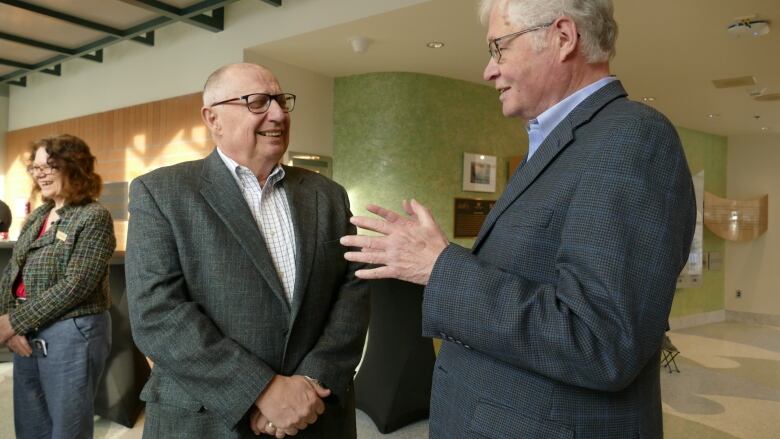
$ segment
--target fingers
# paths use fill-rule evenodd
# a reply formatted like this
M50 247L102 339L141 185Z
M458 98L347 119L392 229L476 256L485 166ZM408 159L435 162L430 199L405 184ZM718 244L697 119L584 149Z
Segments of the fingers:
M386 253L378 251L370 251L364 252L348 252L344 253L344 258L349 261L353 262L357 262L375 265L382 265L387 263L387 257Z
M354 216L350 218L350 222L357 227L367 230L373 231L385 235L389 234L391 227L396 223L388 221L379 219L360 216Z
M32 353L32 349L27 340L24 336L15 335L8 340L6 344L9 348L18 355L25 357L29 357Z
M405 219L403 217L391 210L385 208L378 205L373 204L369 204L366 208L369 212L373 213L381 217L385 220L392 223Z
M383 237L360 235L347 235L340 238L340 244L347 247L355 247L363 249L378 250L383 250L384 246Z
M415 199L409 200L404 199L402 203L403 208L406 213L411 217L416 218L416 215L413 209L411 204L414 200Z
M255 408L252 412L250 419L250 427L255 435L260 435L265 432L264 429L265 426L268 421L266 417L258 410Z
M396 273L391 267L385 266L369 269L363 269L355 271L355 276L359 278L368 280L371 279L376 279L393 278L397 277ZM346 253L345 256L348 260L347 255L350 253Z
M435 224L435 221L429 209L421 204L417 200L413 199L408 203L411 211L409 215L414 217L418 219L423 226L427 226L431 224Z

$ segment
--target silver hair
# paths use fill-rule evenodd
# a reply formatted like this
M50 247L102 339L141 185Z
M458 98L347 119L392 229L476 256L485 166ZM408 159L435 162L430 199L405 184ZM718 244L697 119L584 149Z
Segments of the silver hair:
M488 23L493 6L503 8L503 12L511 23L521 27L531 27L551 22L562 16L570 17L574 22L580 37L580 52L585 58L588 63L596 63L605 62L614 57L618 30L618 26L613 16L614 9L612 0L480 0L479 9L480 18L484 25ZM536 32L534 38L536 51L544 49L542 33Z

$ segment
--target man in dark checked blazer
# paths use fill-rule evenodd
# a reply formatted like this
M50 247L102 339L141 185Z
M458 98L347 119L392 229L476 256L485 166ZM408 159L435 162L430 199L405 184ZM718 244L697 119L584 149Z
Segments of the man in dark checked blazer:
M341 239L343 244L362 247L362 252L346 252L347 260L381 264L378 268L356 272L366 279L392 277L426 285L423 306L423 334L444 340L434 369L429 436L434 439L475 438L659 438L662 434L658 355L679 273L686 262L695 225L696 210L690 173L676 130L665 117L650 107L629 100L620 82L608 74L617 32L611 0L484 0L481 5L491 56L483 76L497 88L504 115L528 120L529 152L485 221L471 251L449 242L426 208L415 201L404 202L405 216L375 205L368 208L383 219L355 217L355 225L382 233L380 237L350 236Z
M147 403L144 438L245 438L261 432L278 438L296 434L301 438L355 438L356 432L352 379L362 351L368 320L368 298L364 283L353 275L358 265L344 260L339 237L356 229L349 222L349 205L345 189L318 174L278 164L289 143L290 116L296 96L284 92L271 72L255 64L236 64L221 68L210 76L204 89L202 116L218 148L204 159L157 169L132 181L130 193L130 217L126 258L127 284L133 337L140 349L155 363L141 397Z

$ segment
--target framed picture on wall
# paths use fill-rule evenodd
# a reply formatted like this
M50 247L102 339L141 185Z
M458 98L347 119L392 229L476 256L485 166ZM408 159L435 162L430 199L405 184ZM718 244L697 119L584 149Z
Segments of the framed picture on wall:
M496 177L497 161L496 156L491 156L482 154L464 153L463 168L463 191L486 192L495 192L496 188Z

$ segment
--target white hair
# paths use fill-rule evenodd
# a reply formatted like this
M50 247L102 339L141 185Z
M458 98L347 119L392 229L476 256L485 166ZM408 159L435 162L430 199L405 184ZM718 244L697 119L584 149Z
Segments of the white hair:
M531 27L549 23L563 16L571 18L575 24L580 37L580 52L585 58L588 63L606 62L615 55L615 44L618 32L618 26L613 16L613 5L612 0L480 0L479 9L480 18L484 25L488 23L493 6L501 8L504 15L511 23L521 27ZM534 38L536 51L544 48L541 33L535 33Z

